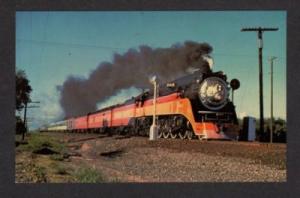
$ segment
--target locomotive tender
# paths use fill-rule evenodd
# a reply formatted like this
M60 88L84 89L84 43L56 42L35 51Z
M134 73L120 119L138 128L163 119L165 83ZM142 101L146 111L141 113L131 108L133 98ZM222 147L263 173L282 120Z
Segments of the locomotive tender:
M230 89L237 89L239 85L239 80L232 80L229 87L226 75L221 72L208 72L204 73L198 70L193 73L173 81L160 85L158 96L156 100L156 115L158 130L158 137L162 138L173 138L190 139L197 137L200 139L234 139L238 134L238 126L234 103L229 100L229 93ZM153 107L153 90L149 90L120 104L108 107L82 116L70 118L66 120L55 123L47 127L47 131L62 131L86 133L90 132L114 134L137 135L147 136L152 123Z

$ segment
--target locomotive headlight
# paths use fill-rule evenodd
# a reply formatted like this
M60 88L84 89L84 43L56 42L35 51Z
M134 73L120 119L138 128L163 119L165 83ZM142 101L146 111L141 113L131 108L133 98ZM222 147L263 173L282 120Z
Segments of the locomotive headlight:
M229 89L226 83L223 79L216 77L211 77L207 78L200 84L199 89L198 95L203 105L209 109L213 110L217 110L225 106L227 102L228 94Z

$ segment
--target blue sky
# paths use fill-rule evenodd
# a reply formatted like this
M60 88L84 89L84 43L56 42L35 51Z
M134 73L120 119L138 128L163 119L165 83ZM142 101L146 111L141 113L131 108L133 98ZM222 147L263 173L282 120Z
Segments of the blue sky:
M169 47L176 43L181 43L187 40L209 43L214 49L212 54L215 64L214 71L222 70L227 74L229 79L238 78L241 82L241 88L235 92L235 103L238 116L249 115L258 117L259 113L258 86L258 68L257 35L253 32L240 32L241 27L279 27L279 32L264 32L263 62L264 68L264 108L266 117L270 116L270 81L268 56L274 56L278 57L274 63L274 116L286 118L286 11L201 11L139 12L135 11L127 12L55 12L50 12L16 12L16 67L25 70L33 90L31 99L41 101L40 109L30 109L28 113L31 127L36 127L50 122L60 117L62 113L59 103L59 94L56 90L56 85L62 85L67 76L72 75L85 77L103 61L111 61L114 53L123 53L130 48L135 48L144 44L154 47ZM137 90L133 89L121 92L112 100L105 104L126 100L128 94L135 94Z

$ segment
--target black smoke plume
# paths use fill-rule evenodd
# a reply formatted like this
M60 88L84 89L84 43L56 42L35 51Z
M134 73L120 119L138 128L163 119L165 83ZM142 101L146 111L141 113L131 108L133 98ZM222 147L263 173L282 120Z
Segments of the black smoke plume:
M185 74L188 68L198 68L205 72L209 72L210 70L208 63L203 59L202 55L209 55L212 51L212 47L206 43L200 43L189 41L187 41L182 44L176 44L168 48L154 48L144 45L141 46L137 49L129 49L125 54L114 54L112 63L108 62L101 63L96 69L92 71L87 79L84 79L73 76L69 76L60 89L61 94L60 99L60 104L64 111L66 117L81 115L96 110L96 104L106 99L122 89L126 89L132 87L146 87L150 86L149 82L149 78L151 75L155 75L162 81L174 80L176 78Z

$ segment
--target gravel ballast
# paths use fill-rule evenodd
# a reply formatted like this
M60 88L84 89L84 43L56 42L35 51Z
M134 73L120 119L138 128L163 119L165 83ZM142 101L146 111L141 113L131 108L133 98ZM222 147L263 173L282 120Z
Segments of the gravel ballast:
M130 137L126 138L117 136L107 137L92 134L86 135L76 135L60 134L69 143L70 147L74 149L82 155L79 157L72 157L72 161L85 164L101 171L106 178L111 178L110 181L127 182L286 182L286 144L269 144L223 141L207 141L201 142L198 140L160 139L156 141L150 141L144 137Z

